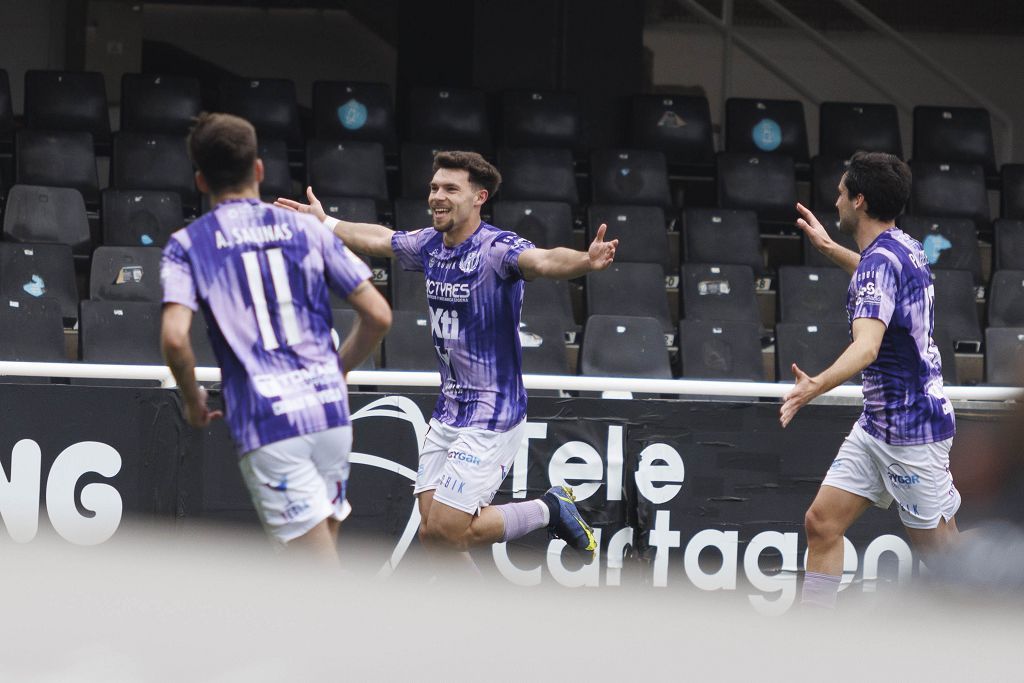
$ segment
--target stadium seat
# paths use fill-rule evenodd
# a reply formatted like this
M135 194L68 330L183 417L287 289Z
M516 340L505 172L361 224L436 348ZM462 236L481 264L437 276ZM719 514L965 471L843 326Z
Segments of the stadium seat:
M835 211L838 194L838 185L848 167L848 160L843 158L817 156L812 159L811 166L811 209L816 212L820 211L829 212Z
M793 383L795 379L792 370L793 363L809 375L813 376L830 367L849 345L851 341L849 326L845 323L813 323L779 322L775 329L775 346L776 380L780 382ZM845 383L855 384L860 382L860 372Z
M757 217L755 211L720 209L688 208L683 212L682 249L683 261L693 263L718 263L747 265L757 274L763 273L765 269Z
M838 102L824 102L820 105L819 134L819 154L823 157L847 159L857 151L884 152L903 158L903 151L897 110L894 104Z
M108 149L110 142L110 123L104 77L100 72L75 72L48 70L28 70L25 74L24 106L25 122L28 128L45 131L75 131L89 133L97 149Z
M64 343L64 331L60 304L55 300L47 298L28 300L10 300L5 295L0 300L0 360L7 361L36 362L67 362Z
M776 153L788 156L797 162L806 163L808 159L808 149L807 132L802 101L794 100L782 100L739 98L728 98L726 102L725 151L747 155L758 155L766 153Z
M433 218L432 212L426 199L403 199L394 201L394 212L395 216L394 225L395 229L409 231L431 226Z
M289 166L287 145L284 140L260 138L258 145L258 155L264 166L264 178L259 187L261 196L267 201L271 202L280 197L290 198L296 195L293 185L291 171ZM300 195L304 198L305 194L303 191Z
M993 225L994 233L994 269L1024 269L1024 220L1013 220L1004 218L995 220Z
M400 158L401 194L402 198L426 199L430 191L429 187L433 176L433 158L436 153L446 148L442 146L423 143L410 143L406 142L401 144Z
M566 351L563 324L559 317L551 316L534 316L520 323L519 335L522 352L522 369L525 374L546 374L565 375L569 374L569 365Z
M568 339L574 337L577 330L568 281L545 278L539 278L532 281L525 282L524 297L521 315L521 320L528 322L535 317L555 317L560 320Z
M683 263L679 286L680 319L728 321L759 323L761 318L755 292L753 272L748 265L718 265Z
M988 294L988 326L993 327L1024 327L1024 270L998 270L992 276Z
M408 271L402 268L396 260L392 260L389 279L391 291L391 307L396 310L412 311L425 315L428 309L426 296L425 277L423 271Z
M818 219L827 230L832 240L844 247L857 253L861 250L852 236L839 232L839 220L838 215L835 211L815 213ZM817 268L824 267L838 267L835 263L816 249L810 242L806 234L802 232L803 265Z
M9 192L4 213L3 231L5 240L26 243L53 243L69 245L77 255L86 255L90 252L91 239L89 223L81 193L74 189L25 185L15 185Z
M484 152L491 150L491 136L485 95L481 90L454 88L419 87L410 89L406 124L409 141L424 143L437 143L452 149L469 149Z
M341 220L352 222L378 224L379 218L375 201L368 198L355 198L327 196L319 197L324 210L328 215Z
M707 97L698 96L646 94L632 96L631 101L631 130L630 143L634 148L658 150L664 154L670 165L713 166L715 159L712 122Z
M0 69L0 153L9 154L13 148L14 121L12 100L8 72L4 69Z
M438 362L432 340L429 316L426 311L394 310L393 315L392 326L383 341L382 356L384 369L407 371L436 371Z
M211 342L205 314L200 310L193 315L190 330L190 340L195 358L197 367L219 367Z
M971 272L976 285L982 285L982 267L975 224L968 218L934 218L916 215L903 215L897 219L900 229L921 243L931 269L948 269L967 270Z
M148 133L158 133L174 135L185 135L193 124L193 120L202 110L200 83L197 78L185 76L124 73L121 80L120 130Z
M562 202L512 200L496 202L493 206L491 223L500 229L514 232L542 248L550 248L558 246L573 247L573 222L571 206Z
M158 302L162 301L162 288L160 278L161 249L154 247L131 246L127 247L101 246L94 251L91 261L90 278L90 298L94 300L113 301L143 301Z
M58 244L16 244L8 242L0 242L0 301L32 301L44 299L52 299L57 302L61 314L70 327L78 317L78 296L72 252L68 245ZM1 327L0 330L10 329Z
M598 315L613 316L638 316L654 318L661 324L663 332L671 338L674 334L669 314L663 269L659 264L639 263L615 263L605 270L585 275L586 287L586 309L588 317Z
M939 351L942 365L942 373L944 384L949 385L954 385L959 384L957 361L955 350L956 345L952 334L946 327L939 325L933 326L932 339Z
M588 227L585 241L588 245L595 237L598 229L602 223L608 225L604 240L620 239L615 256L616 262L656 263L662 266L667 275L673 268L671 261L664 209L658 206L620 205L606 205L594 204L588 208Z
M98 208L100 196L96 160L91 136L88 132L50 131L23 129L17 131L15 137L15 182L19 184L71 188L80 192L87 205Z
M592 152L591 159L592 203L613 204L653 205L668 208L672 206L665 155L657 150L600 149Z
M519 200L565 202L575 207L579 202L572 153L567 149L537 148L511 149L506 148L500 151L498 157L498 167L501 171L503 180L499 193L502 200Z
M985 333L985 382L990 385L1009 386L1019 387L1024 381L1024 327L989 327Z
M990 215L984 172L980 165L923 162L916 160L910 163L913 179L908 212L918 215L971 218L980 229L989 227Z
M580 134L579 98L573 93L565 92L516 90L504 92L501 97L502 142L505 147L516 148L547 147L574 149L578 145Z
M988 111L981 108L931 106L915 106L913 113L913 159L918 162L973 164L982 166L984 174L996 175L996 167L991 123Z
M123 131L114 134L113 155L111 162L111 186L117 189L128 190L159 190L179 193L184 210L192 212L199 208L199 197L194 181L193 167L188 155L184 138L178 135L154 134Z
M307 144L306 161L307 181L317 193L331 196L362 197L383 201L388 200L385 160L382 146L375 142L342 142L322 140L309 140Z
M1024 164L1013 164L1007 163L1002 166L1001 173L1001 216L1006 219L1024 220Z
M172 233L184 226L184 219L180 196L176 193L148 190L133 191L109 189L102 192L103 244L111 246L150 246L163 247Z
M395 153L397 142L394 109L390 85L383 83L373 83L338 81L315 81L313 85L312 99L315 137L328 140L351 140L381 143L386 153Z
M796 220L797 191L794 165L792 158L779 154L767 154L753 155L727 152L717 155L717 181L718 201L720 208L756 210L760 221L775 221L791 223Z
M655 379L671 379L672 375L663 333L663 323L656 318L639 316L609 315L592 315L587 319L580 349L578 374L589 376L629 377Z
M242 117L254 125L259 138L278 139L284 140L290 149L300 149L302 144L302 134L299 120L295 86L291 80L276 78L255 79L233 78L221 80L219 91L219 110Z
M934 288L935 327L946 327L958 350L976 353L982 340L981 328L979 324L973 278L969 271L959 270L936 270L932 272Z
M80 308L79 343L81 361L97 363L165 365L160 346L161 302L131 302L82 300Z
M337 308L332 310L332 340L336 350L340 350L340 345L344 342L355 323L357 319L357 315L355 311L351 309L339 309ZM376 368L376 365L373 352L364 362L355 368L344 368L345 371L352 370L372 370Z
M837 268L817 268L806 266L781 266L779 270L778 297L779 321L810 324L823 323L847 323L847 293L851 278L847 273Z
M680 353L682 377L690 379L764 381L764 373L760 339L760 325L748 322L704 320L682 320L679 325L678 342Z

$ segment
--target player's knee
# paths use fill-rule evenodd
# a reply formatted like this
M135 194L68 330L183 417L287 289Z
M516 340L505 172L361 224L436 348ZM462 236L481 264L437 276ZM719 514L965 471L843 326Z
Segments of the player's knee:
M420 539L425 544L434 547L442 547L460 551L466 549L468 545L465 536L465 529L457 529L451 526L435 521L436 518L431 518L420 528Z
M805 514L804 523L807 539L809 544L832 541L841 536L844 530L828 515L823 512L819 507L812 505Z

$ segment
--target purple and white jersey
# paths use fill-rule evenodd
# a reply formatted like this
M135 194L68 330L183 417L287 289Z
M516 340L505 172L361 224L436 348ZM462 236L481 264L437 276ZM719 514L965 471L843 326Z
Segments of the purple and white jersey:
M934 320L934 290L927 258L920 243L897 228L892 228L880 234L864 251L848 290L847 309L851 324L855 318L875 318L887 325L877 359L863 371L864 411L858 422L868 433L890 445L916 445L941 441L952 437L955 432L955 421L952 405L944 394L940 354L932 339Z
M332 317L327 286L344 298L371 275L369 269L315 218L250 199L224 202L172 236L164 250L161 271L165 303L176 303L204 311L213 348L221 370L227 420L240 454L277 441L349 424L347 393L338 356L332 344Z
M442 387L433 415L441 423L455 427L473 427L502 432L512 429L525 418L527 395L523 384L519 327L524 287L518 260L520 253L535 246L516 234L482 223L472 236L452 249L445 247L442 234L431 228L393 234L391 244L400 266L406 270L424 271L432 337L439 363Z

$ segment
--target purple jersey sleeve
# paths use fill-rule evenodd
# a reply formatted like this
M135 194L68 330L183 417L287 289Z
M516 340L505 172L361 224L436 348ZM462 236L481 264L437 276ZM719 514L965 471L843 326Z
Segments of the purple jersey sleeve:
M180 240L188 240L187 234L182 231L172 236L165 248L162 255L160 276L164 294L163 303L176 303L184 305L195 311L198 307L195 283L184 245Z
M337 294L343 298L347 298L362 283L373 275L367 265L345 246L343 242L326 229L318 230L314 229L322 240L323 246L324 269L328 286Z
M436 233L432 227L411 231L397 231L392 235L391 242L392 248L400 266L405 270L412 271L424 271L422 252L424 247Z
M493 242L488 255L491 265L501 278L505 280L512 279L522 279L522 274L518 262L519 256L526 250L535 248L534 244L527 239L519 236L512 232L502 232Z
M856 290L851 319L862 318L871 318L879 320L888 326L895 310L898 293L899 270L885 252L880 250L873 253L860 261L854 276L854 285Z

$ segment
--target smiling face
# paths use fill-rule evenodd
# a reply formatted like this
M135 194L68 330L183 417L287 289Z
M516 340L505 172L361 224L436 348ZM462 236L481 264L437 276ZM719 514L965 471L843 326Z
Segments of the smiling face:
M486 190L474 186L470 181L468 171L452 169L441 168L436 171L430 184L430 191L428 202L433 214L433 226L438 232L446 233L469 227L475 229L480 219L479 214L480 208L486 200L487 194Z

